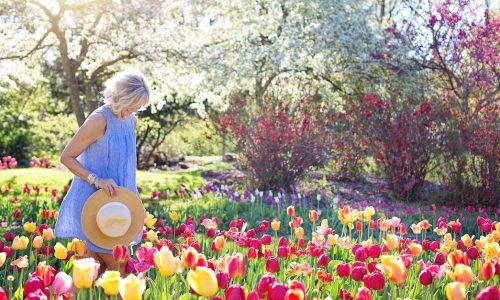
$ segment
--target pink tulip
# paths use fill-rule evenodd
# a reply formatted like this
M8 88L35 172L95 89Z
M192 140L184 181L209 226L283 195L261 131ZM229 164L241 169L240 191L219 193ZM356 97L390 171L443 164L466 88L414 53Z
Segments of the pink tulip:
M273 283L273 284L268 287L268 300L281 300L285 299L285 296L288 290L288 286L282 283L276 282Z
M225 299L228 300L245 300L245 290L239 285L238 285L235 284L228 287L225 293Z
M72 277L67 274L63 272L59 272L55 277L55 278L52 284L52 289L54 294L57 295L61 295L65 294L72 293L73 282Z
M218 287L221 289L226 289L229 285L230 278L228 274L223 272L217 272L216 275L217 280L218 284Z
M276 273L280 268L279 263L277 258L270 256L266 261L266 270L271 273Z
M263 275L259 280L258 284L257 282L256 290L258 294L259 298L266 298L268 294L268 289L276 280L274 276L272 275Z

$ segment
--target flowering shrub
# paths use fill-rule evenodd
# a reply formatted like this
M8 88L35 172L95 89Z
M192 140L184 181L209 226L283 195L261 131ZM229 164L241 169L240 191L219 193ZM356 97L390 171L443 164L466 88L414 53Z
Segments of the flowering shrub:
M235 97L225 114L226 117L221 120L218 127L221 131L229 130L234 135L241 150L241 164L252 176L254 185L263 189L278 188L283 187L287 188L304 174L311 166L323 166L327 160L333 137L328 125L328 118L325 118L323 112L314 101L313 97L302 99L298 101L278 101L269 99L262 106L256 107L252 106L248 97Z
M15 158L10 156L4 156L0 162L0 170L10 168L8 169L13 169L17 167L18 164Z
M29 164L30 167L36 167L45 168L49 168L51 165L51 163L47 157L44 157L41 161L38 157L34 156L33 156Z
M383 101L377 94L370 93L365 95L361 101L354 101L349 104L348 111L353 127L358 135L369 141L367 144L368 150L375 158L377 163L387 178L390 189L400 197L409 198L414 198L419 188L424 181L427 171L428 164L431 158L436 142L436 126L433 116L432 104L427 100L420 101L410 98L403 102L397 101L393 97Z

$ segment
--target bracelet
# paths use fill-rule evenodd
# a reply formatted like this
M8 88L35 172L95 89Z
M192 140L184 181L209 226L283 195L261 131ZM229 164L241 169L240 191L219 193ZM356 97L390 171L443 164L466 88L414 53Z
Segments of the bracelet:
M97 187L97 185L99 180L96 174L92 173L90 173L87 178L87 182Z

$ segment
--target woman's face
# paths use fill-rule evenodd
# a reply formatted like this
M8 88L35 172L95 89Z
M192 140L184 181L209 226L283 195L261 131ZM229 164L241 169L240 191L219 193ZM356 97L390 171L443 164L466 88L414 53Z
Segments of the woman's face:
M142 107L139 105L132 105L134 106L125 107L121 112L121 118L124 119L128 117L133 113L135 113Z

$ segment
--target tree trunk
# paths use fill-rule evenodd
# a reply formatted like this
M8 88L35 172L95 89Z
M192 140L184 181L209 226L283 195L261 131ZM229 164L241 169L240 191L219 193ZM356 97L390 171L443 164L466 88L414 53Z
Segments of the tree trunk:
M227 134L225 133L223 133L222 136L222 161L224 162L227 160L225 159L226 155L227 147L226 142L226 138Z

